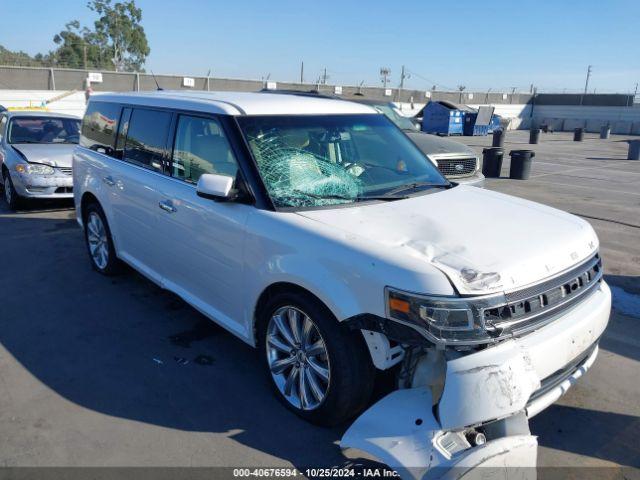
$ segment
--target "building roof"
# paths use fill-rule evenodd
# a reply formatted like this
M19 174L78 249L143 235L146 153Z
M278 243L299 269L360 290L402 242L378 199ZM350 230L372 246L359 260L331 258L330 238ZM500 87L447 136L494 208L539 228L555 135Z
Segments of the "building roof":
M300 95L282 94L267 92L225 92L203 91L163 91L100 94L96 93L91 96L92 101L111 101L149 106L181 108L205 112L220 113L237 116L244 115L328 114L377 114L378 112L368 106L338 99Z

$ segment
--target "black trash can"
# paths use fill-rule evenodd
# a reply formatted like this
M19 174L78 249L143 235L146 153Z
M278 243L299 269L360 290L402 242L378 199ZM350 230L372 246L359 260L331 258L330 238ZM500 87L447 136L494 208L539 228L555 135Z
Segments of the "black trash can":
M530 134L529 143L532 144L538 144L541 130L538 128L533 128L530 130Z
M600 132L600 138L603 139L609 139L610 137L611 128L609 125L605 125L601 127Z
M495 147L483 149L483 161L482 172L485 177L492 178L499 178L501 174L504 152L503 148Z
M574 129L574 136L573 140L578 142L583 141L584 135L584 129L580 127Z
M511 161L510 170L510 179L518 179L525 180L529 178L531 169L532 159L535 156L535 152L530 150L514 150L510 152Z
M640 140L629 140L628 160L640 160Z
M501 129L496 129L493 133L492 147L497 147L501 148L504 146L505 134L506 134L505 130Z

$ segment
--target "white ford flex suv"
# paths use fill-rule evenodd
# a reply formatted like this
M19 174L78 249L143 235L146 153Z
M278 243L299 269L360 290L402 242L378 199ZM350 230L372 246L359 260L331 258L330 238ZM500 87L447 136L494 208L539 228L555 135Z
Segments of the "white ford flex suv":
M406 476L419 476L434 467L535 464L537 445L527 420L555 401L593 364L610 312L611 292L603 280L597 237L588 222L553 208L483 189L450 184L407 136L383 115L366 105L332 99L274 93L162 92L92 95L82 125L80 142L73 159L73 186L78 222L83 226L90 260L96 271L110 276L123 261L259 350L268 376L280 400L300 416L317 424L335 424L361 414L344 434L342 445L367 451ZM391 369L396 374L398 388L361 413L368 405L376 371Z

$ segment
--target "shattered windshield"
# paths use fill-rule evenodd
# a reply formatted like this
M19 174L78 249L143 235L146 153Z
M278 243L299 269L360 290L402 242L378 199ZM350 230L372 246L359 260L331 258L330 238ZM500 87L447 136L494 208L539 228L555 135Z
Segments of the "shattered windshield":
M444 187L450 185L434 166L404 134L383 115L365 114L361 115L302 115L254 116L238 117L238 121L255 159L262 179L276 207L312 207L343 204L369 200L392 200L406 197L410 193L430 188Z

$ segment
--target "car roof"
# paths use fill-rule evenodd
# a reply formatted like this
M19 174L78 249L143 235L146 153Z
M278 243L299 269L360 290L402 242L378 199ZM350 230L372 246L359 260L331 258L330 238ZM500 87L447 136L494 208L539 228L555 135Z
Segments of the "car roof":
M62 118L67 118L71 119L80 120L78 116L62 113L52 112L48 111L30 110L7 110L6 112L2 112L9 116L9 118L16 117L39 117Z
M295 95L279 93L259 92L182 91L163 91L98 94L93 94L90 101L107 101L155 107L166 107L232 115L234 116L251 115L336 114L379 114L376 110L367 106L337 99L307 95Z

